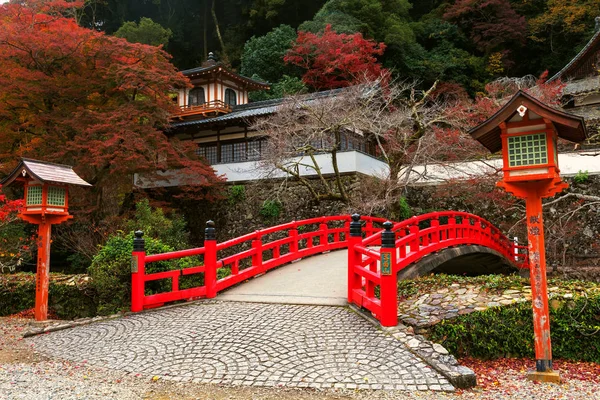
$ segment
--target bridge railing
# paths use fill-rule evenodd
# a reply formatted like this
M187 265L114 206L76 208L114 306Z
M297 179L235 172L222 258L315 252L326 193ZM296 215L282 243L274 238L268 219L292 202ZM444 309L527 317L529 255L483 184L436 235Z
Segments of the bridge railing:
M212 221L206 223L204 247L153 255L146 255L142 232L136 232L132 263L132 311L136 312L147 308L158 307L167 302L202 297L213 298L221 291L245 280L287 263L312 255L348 247L348 239L350 216L330 216L296 221L256 231L221 243L217 243L215 227ZM169 271L150 273L145 272L149 263L177 260L190 257L195 261L201 260L198 265ZM170 279L170 290L162 293L146 294L146 282L162 280ZM364 231L371 235L381 230L384 218L364 217L365 224ZM203 284L192 288L180 289L180 278L200 274L203 278Z
M476 215L460 212L441 212L427 214L411 218L398 223L385 222L385 231L373 234L362 240L360 216L354 214L350 229L350 238L348 258L348 301L371 311L384 326L395 326L397 322L397 273L404 268L418 261L426 255L448 247L464 245L481 245L496 251L520 268L528 268L527 250L525 246L519 246L504 235L488 221Z

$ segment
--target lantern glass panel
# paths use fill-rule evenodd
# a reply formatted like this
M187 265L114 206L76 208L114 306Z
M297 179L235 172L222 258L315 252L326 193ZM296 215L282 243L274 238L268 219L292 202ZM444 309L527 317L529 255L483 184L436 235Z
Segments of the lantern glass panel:
M64 187L49 186L48 191L48 195L47 204L53 206L65 206L66 191Z
M535 165L542 165L548 163L548 152L545 133L540 133L538 134L534 134L508 137L508 153L509 167L515 167Z
M41 205L42 203L42 186L29 186L27 189L27 195L26 204L29 205Z

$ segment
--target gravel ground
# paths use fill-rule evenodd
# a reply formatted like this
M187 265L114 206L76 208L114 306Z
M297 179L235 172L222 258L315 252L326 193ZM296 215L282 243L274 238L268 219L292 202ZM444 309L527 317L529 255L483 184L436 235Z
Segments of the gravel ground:
M185 384L156 380L149 376L135 375L89 366L84 362L78 363L48 359L37 354L21 339L22 330L30 323L26 320L0 318L0 399L25 399L30 400L61 399L116 399L120 400L137 399L155 399L159 400L176 399L186 400L191 399L239 400L257 399L287 400L291 399L312 400L355 399L359 400L392 399L582 399L590 400L600 399L600 379L596 373L578 380L565 374L566 382L560 385L550 384L536 384L526 380L521 366L513 364L490 379L489 375L495 373L493 369L482 370L487 376L483 387L453 393L360 391L336 391L298 390L278 388L229 387L213 385Z

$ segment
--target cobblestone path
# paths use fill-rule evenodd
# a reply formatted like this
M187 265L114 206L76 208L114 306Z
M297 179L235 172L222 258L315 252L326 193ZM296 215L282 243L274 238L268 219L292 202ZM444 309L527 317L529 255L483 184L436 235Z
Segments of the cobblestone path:
M239 385L363 389L427 390L454 390L448 381L407 350L401 343L383 333L348 309L341 307L307 306L210 301L150 312L73 328L31 338L36 350L53 356L129 372L146 374L172 380Z

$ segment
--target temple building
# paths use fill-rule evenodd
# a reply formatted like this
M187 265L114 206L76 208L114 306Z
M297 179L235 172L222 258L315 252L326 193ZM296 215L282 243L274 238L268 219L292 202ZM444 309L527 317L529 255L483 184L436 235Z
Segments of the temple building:
M194 141L197 145L197 154L205 158L218 175L224 175L228 182L250 181L265 178L258 165L264 154L268 138L264 133L250 129L256 118L266 117L276 112L283 99L254 102L249 103L249 91L269 89L269 84L239 75L220 63L211 52L208 59L201 67L182 71L190 80L194 87L190 89L180 90L175 100L181 109L171 117L171 127L167 134L178 139ZM374 143L359 135L349 133L343 135L340 152L338 154L338 167L341 173L360 173L368 175L382 175L387 165L375 156L376 148ZM333 167L326 154L318 154L319 164L324 174L333 173ZM310 101L324 95L335 95L334 91L308 94L305 100ZM159 186L177 186L177 180L165 175L165 181ZM142 177L136 175L135 184L141 187L155 186L143 181ZM312 173L308 170L302 174L308 176ZM284 177L283 171L279 176Z
M599 142L600 114L600 17L597 17L595 33L589 41L577 55L562 69L548 80L551 82L559 79L566 84L563 93L563 101L565 111L584 117L588 128L591 141Z

